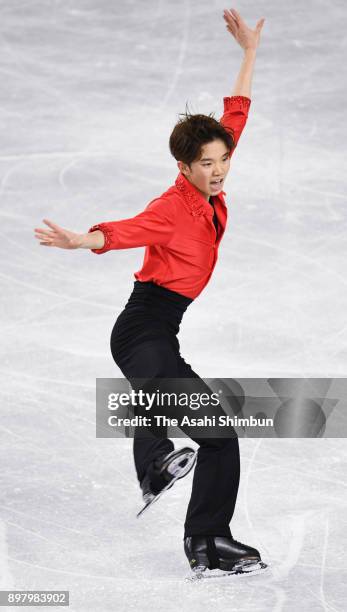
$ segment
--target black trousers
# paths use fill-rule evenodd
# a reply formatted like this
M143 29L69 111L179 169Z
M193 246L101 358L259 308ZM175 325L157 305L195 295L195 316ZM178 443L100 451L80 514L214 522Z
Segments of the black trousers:
M116 363L133 388L140 383L135 379L141 378L147 380L180 378L180 390L204 393L211 391L206 384L192 369L181 356L177 335L184 312L193 300L150 282L135 281L133 291L124 309L118 317L111 334L111 352ZM213 437L214 430L209 428L208 437L196 438L192 428L181 427L183 431L199 445L197 460L194 474L191 497L187 511L184 536L202 535L231 536L229 524L234 512L239 484L240 464L238 439L233 429L233 437ZM143 428L136 428L134 436L134 459L137 476L140 482L153 460L172 451L174 447L172 441L164 437L159 438L149 431L145 436ZM216 406L207 406L199 411L199 417L213 414L218 416L224 413L220 405ZM174 412L167 416L174 417Z

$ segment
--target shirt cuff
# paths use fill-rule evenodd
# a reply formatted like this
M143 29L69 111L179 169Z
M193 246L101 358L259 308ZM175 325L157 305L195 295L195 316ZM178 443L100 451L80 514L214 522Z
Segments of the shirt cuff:
M251 102L251 98L244 96L232 96L223 98L224 106L224 112L239 110L245 112L247 115Z
M109 227L107 223L102 223L92 226L88 231L88 233L99 230L103 233L105 242L103 247L99 249L90 249L93 253L100 254L104 253L111 249L114 241L113 237L113 233Z

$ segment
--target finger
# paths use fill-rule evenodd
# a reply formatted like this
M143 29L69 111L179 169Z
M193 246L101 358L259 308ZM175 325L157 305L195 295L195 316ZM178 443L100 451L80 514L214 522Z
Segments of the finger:
M223 15L226 21L227 20L228 22L232 22L236 24L237 24L237 22L236 18L232 13L225 10Z
M235 20L230 18L231 17L224 16L225 22L226 20L227 25L226 27L232 32L236 32L238 27L236 22Z
M47 230L39 228L37 229L35 229L35 234L46 236L53 236L55 232L53 231L55 230Z
M224 9L223 13L228 16L233 18L234 20L235 18L235 17L232 13L230 8L230 10L226 9Z
M63 228L60 227L56 224L52 222L47 219L43 219L43 222L47 224L50 227L57 231L62 232L64 231Z
M55 239L53 238L49 238L45 236L39 235L35 236L35 237L38 241L47 242L51 242Z
M243 24L245 23L240 14L234 9L230 9L230 11L234 17L238 24L238 25Z
M237 29L238 28L234 25L232 25L228 22L226 26L229 31L234 34L236 33Z
M230 9L230 13L232 13L237 19L241 19L241 16L236 9L232 8Z
M232 19L228 18L225 18L225 20L228 25L236 30L238 29L238 25L236 21Z
M236 38L236 32L235 28L234 31L231 27L227 26L226 26L229 32Z

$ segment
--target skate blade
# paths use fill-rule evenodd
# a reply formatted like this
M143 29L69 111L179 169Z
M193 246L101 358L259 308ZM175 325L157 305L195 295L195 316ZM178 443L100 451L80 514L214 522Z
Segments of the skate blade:
M182 470L176 472L176 474L170 482L156 495L151 499L147 501L141 510L137 513L136 517L138 518L165 493L169 489L174 485L176 481L182 478L187 475L194 465L196 461L197 452L194 452L189 458Z
M172 487L175 482L179 479L179 476L176 476L156 495L144 505L144 507L136 514L137 518L139 517L163 495L168 489Z
M188 582L193 582L201 580L225 578L225 577L236 576L260 574L268 568L268 565L261 561L260 562L248 561L237 563L232 570L224 570L216 569L210 570L204 566L199 566L194 570L192 575L188 576L185 580Z

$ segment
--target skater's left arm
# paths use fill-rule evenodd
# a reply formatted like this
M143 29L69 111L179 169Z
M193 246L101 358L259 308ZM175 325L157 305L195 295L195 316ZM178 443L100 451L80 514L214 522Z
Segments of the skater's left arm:
M223 16L226 22L226 26L228 30L233 36L243 50L243 59L241 65L231 96L224 98L224 113L220 121L227 131L232 134L234 141L234 146L229 156L231 156L236 146L247 121L251 100L251 88L257 48L259 44L261 30L265 20L263 19L259 20L254 30L249 28L238 12L231 8L230 11L225 10Z

